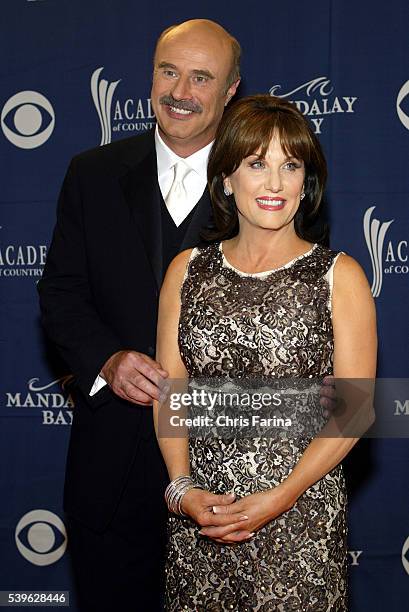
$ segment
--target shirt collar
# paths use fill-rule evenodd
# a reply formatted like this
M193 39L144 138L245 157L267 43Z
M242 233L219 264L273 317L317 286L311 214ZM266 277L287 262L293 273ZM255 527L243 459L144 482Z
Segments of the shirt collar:
M158 173L159 178L169 171L174 164L181 159L200 176L203 180L207 181L207 166L208 158L213 142L210 143L186 158L181 158L168 147L159 134L158 126L156 124L155 133L155 141L157 161Z

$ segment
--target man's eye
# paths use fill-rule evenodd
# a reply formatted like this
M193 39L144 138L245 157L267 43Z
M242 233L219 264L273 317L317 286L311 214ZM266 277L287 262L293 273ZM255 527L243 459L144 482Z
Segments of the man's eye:
M176 76L176 72L171 70L164 70L163 74L166 76L170 77L174 77Z
M207 82L208 78L205 76L200 75L196 75L194 78L194 81L200 84Z

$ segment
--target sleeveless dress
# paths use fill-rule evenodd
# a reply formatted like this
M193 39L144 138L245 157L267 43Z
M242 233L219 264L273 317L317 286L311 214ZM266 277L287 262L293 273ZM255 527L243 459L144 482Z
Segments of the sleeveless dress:
M225 260L221 243L192 250L181 292L181 311L179 325L179 350L190 377L219 378L234 380L247 376L278 378L319 379L333 372L333 339L331 315L332 274L337 253L316 244L308 252L274 271L251 274L238 271ZM260 529L250 541L232 545L222 545L198 534L199 527L188 518L170 515L168 525L168 547L166 567L166 609L172 612L187 610L191 612L259 612L346 611L346 556L346 493L342 465L338 466L303 493L292 508ZM189 436L189 447L192 478L205 489L220 494L234 491L238 498L276 486L288 476L313 437L291 439L196 437Z

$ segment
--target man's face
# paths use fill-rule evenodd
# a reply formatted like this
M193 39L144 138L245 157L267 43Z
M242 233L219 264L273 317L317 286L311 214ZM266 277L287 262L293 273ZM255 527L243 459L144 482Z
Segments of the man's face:
M212 141L226 103L235 93L238 83L233 84L226 93L226 83L231 64L231 49L228 40L216 31L199 28L193 28L187 31L169 33L159 44L155 56L153 82L151 95L153 108L155 112L161 135L166 144L180 156L185 157L192 154Z

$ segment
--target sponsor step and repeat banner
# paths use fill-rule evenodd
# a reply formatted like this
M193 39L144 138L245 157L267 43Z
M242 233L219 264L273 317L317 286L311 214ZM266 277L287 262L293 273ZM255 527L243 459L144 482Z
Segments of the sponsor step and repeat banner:
M405 611L409 597L409 446L406 434L409 420L409 386L398 382L409 377L408 350L409 248L409 48L408 43L409 5L406 0L358 2L351 0L318 0L314 2L270 3L250 8L246 4L208 1L196 8L184 0L141 3L129 0L7 0L2 4L0 118L1 187L0 204L1 360L0 399L0 590L44 590L69 593L69 609L77 609L68 560L62 498L64 466L70 428L76 408L70 396L71 374L46 341L40 328L36 285L42 273L54 223L57 196L70 158L77 152L140 133L156 125L150 101L152 53L157 36L167 25L195 17L208 17L221 23L239 39L243 48L243 81L238 95L263 92L289 99L308 117L327 154L330 176L326 197L332 247L349 253L360 262L368 277L377 307L380 343L378 377L395 381L377 407L392 426L387 436L382 431L361 441L345 462L349 487L349 533L350 609L357 612Z

